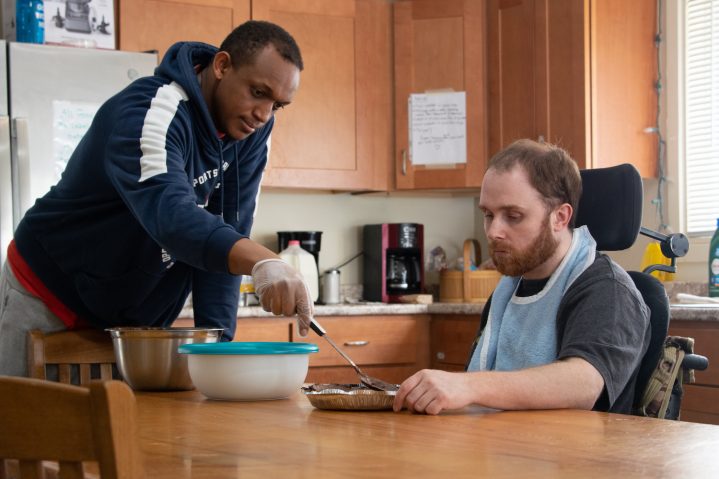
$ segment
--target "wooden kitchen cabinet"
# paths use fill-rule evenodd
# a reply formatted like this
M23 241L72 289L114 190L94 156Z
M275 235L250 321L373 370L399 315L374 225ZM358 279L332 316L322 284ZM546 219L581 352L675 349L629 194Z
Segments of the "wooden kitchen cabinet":
M262 183L266 187L355 191L388 189L392 149L391 5L383 0L252 0L252 18L275 22L289 31L300 45L305 66L301 76L300 87L293 103L276 115L276 124L272 135L269 164Z
M393 315L391 316L343 316L319 318L320 323L330 337L365 373L389 382L400 383L414 373L429 366L429 328L430 320L428 315ZM306 382L351 384L360 382L353 368L323 339L312 333L305 338L300 337L293 328L292 341L313 343L319 345L319 352L310 356L310 367Z
M179 41L199 41L218 46L233 28L250 19L250 0L120 0L119 5L119 50L138 51L158 50L160 60L171 45Z
M543 139L561 146L570 152L581 168L594 168L633 163L643 177L655 177L657 166L657 136L642 130L655 125L657 100L654 88L657 74L656 53L654 42L656 19L656 0L487 0L489 116L489 150L492 155L518 138Z
M485 57L486 53L486 11L484 2L472 0L407 0L394 2L395 144L394 163L397 190L476 188L480 186L487 159L486 84ZM466 91L466 122L467 154L466 163L451 164L440 168L413 164L409 148L408 113L409 94L430 92L439 90Z
M198 40L218 46L233 28L250 18L275 22L293 35L301 49L304 65L298 92L290 106L277 112L271 142L269 162L263 180L263 187L318 190L361 191L386 191L389 187L393 139L392 120L391 4L383 0L226 0L191 1L123 0L120 4L120 48L127 50L157 49L161 56L172 43L182 40Z
M249 341L253 342L257 341L266 342L289 342L291 325L294 319L285 317L262 317L260 318L238 318L235 334L234 341Z
M293 318L279 317L239 317L237 322L234 341L253 341L286 342L290 340L290 325L293 321ZM173 322L172 327L194 327L194 319L186 317L181 317Z
M479 328L481 315L469 315L435 314L432 318L430 333L431 359L431 368L450 371L464 371L474 341Z
M681 420L685 421L706 423L719 425L719 322L715 321L681 321L670 322L669 335L691 337L695 339L694 352L707 357L709 361L709 367L704 371L695 371L696 382L685 386L684 396L681 405Z

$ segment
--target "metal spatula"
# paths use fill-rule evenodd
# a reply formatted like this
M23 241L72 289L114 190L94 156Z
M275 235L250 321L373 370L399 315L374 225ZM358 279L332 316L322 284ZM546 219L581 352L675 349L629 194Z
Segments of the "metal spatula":
M398 390L398 386L373 377L369 376L362 371L352 359L337 346L331 338L327 335L325 331L313 318L310 323L310 328L327 341L344 359L348 361L355 370L360 378L361 383L372 389L382 391L394 391Z

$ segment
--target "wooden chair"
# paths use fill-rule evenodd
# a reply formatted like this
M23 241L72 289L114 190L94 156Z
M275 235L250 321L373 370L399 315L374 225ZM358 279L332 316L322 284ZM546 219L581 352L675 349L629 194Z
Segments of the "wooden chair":
M44 478L44 461L58 461L58 477L69 479L84 478L83 462L96 462L102 479L140 479L144 477L140 453L137 446L136 413L135 398L132 391L125 383L118 381L93 381L87 388L29 378L0 376L0 473L0 477L11 477L4 464L16 460L21 478Z
M47 365L57 365L58 371L58 382L70 384L73 379L72 368L80 369L75 380L81 385L88 385L91 379L93 365L99 366L99 380L109 380L113 378L113 367L115 363L115 358L112 340L108 332L92 329L45 333L38 330L30 331L27 338L28 364L28 375L33 378L42 379L48 379L47 370Z

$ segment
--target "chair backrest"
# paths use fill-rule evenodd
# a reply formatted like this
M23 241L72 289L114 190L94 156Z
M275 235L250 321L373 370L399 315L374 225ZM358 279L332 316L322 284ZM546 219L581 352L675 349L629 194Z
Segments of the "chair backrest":
M47 370L47 365L57 365L58 373L57 381L70 384L73 378L73 367L80 371L76 375L81 385L87 385L93 377L92 372L93 366L99 370L99 379L108 380L112 379L115 358L112 340L107 332L91 329L83 330L65 331L46 334L38 330L30 331L27 338L28 364L28 373L30 377L41 379L48 379Z
M576 226L586 225L597 242L597 249L604 251L617 251L629 248L634 244L641 228L643 189L641 178L635 167L629 164L623 164L613 167L581 170L583 192L578 206ZM645 273L630 271L629 274L650 310L651 340L637 373L634 405L638 403L662 353L664 341L668 332L669 316L669 302L663 285L655 278Z
M141 458L137 443L135 397L130 388L120 381L94 381L86 388L30 378L8 377L0 376L0 463L0 473L6 460L19 460L20 478L42 477L42 461L58 461L60 477L70 478L84 478L83 462L97 462L101 479L140 479L144 477Z
M597 248L602 251L617 251L626 249L632 246L638 237L641 227L643 192L643 186L639 173L633 165L623 164L612 167L581 170L582 190L577 212L576 226L586 225L597 243Z

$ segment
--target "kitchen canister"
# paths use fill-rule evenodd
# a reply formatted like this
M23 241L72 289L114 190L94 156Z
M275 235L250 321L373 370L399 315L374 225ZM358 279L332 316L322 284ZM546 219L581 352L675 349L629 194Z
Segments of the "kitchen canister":
M322 279L322 286L321 299L324 304L336 304L340 303L340 273L339 269L332 269L325 272Z
M473 303L486 302L501 278L501 274L494 270L479 270L471 268L477 268L481 258L481 247L477 239L466 239L463 246L463 271L446 270L440 271L440 302L455 303ZM475 263L471 262L472 248L474 248Z

